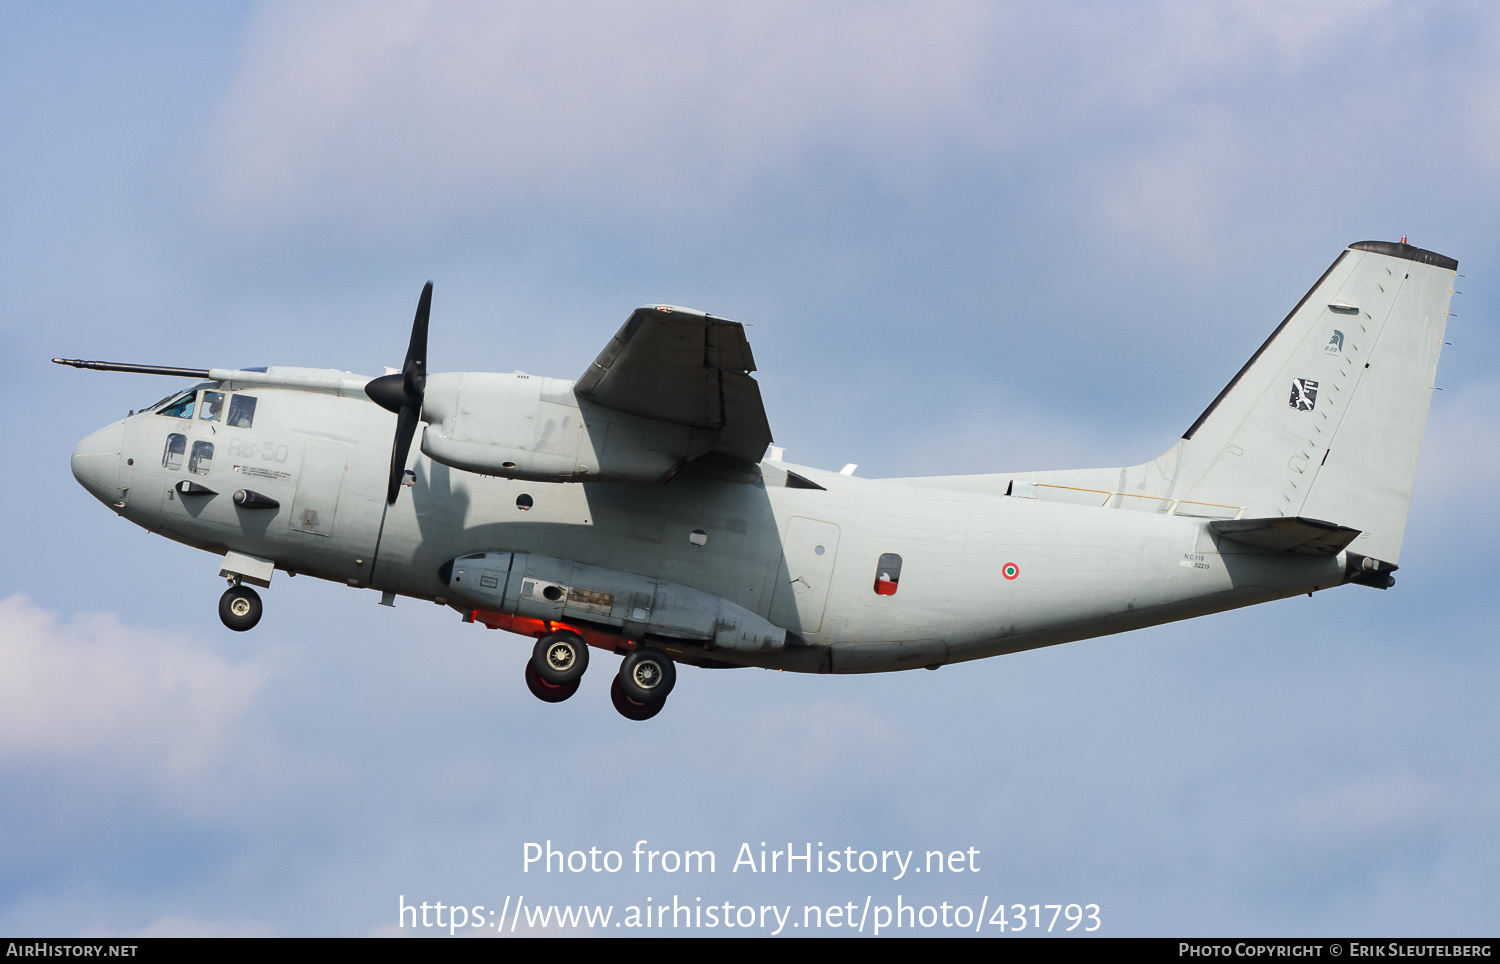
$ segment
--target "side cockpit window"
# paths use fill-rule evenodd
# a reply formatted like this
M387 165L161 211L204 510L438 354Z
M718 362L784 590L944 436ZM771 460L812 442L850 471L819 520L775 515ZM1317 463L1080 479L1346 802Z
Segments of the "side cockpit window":
M224 396L222 392L205 391L202 396L202 400L199 409L199 419L212 422L219 422L222 414Z
M214 446L212 442L206 441L194 441L188 465L189 472L202 476L210 475L212 468L214 453Z
M195 397L194 393L187 393L168 402L157 413L166 416L187 419L191 419L193 414L194 402Z
M235 394L230 401L227 425L242 428L251 428L255 414L257 398L242 394Z
M170 470L177 470L181 468L186 450L187 439L185 435L177 433L172 433L167 436L162 462L163 467ZM189 411L191 411L191 397L189 397Z
M884 553L879 558L874 586L875 593L882 595L895 595L897 591L902 563L901 557L894 553Z

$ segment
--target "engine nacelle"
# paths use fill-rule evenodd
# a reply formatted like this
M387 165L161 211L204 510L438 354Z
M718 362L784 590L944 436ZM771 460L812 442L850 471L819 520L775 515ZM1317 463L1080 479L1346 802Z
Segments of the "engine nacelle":
M427 378L421 416L428 424L422 435L421 451L433 460L465 471L514 479L547 482L658 482L670 477L686 459L696 458L713 446L714 432L631 415L576 397L572 381L519 374L466 372L433 374Z
M490 609L516 616L597 626L636 640L652 636L701 643L715 649L746 651L780 650L787 644L787 631L735 603L685 586L633 574L535 554L494 551L461 557L452 562L447 584L455 594Z

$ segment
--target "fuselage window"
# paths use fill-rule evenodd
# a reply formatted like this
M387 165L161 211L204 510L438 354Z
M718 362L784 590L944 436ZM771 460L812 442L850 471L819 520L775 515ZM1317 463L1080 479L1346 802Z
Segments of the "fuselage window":
M897 554L891 553L884 553L879 558L874 586L874 591L880 595L894 595L897 591L902 563L901 557Z
M189 472L203 476L209 475L212 469L214 453L214 446L212 442L204 441L194 441L188 465Z
M185 435L177 433L171 433L167 437L162 463L163 467L170 470L177 470L181 468L186 450L187 439Z
M223 393L209 391L205 391L202 396L202 400L199 410L199 419L218 423L221 417L223 406Z
M192 418L195 397L193 393L188 393L167 404L159 413L165 416L188 419Z
M232 398L230 403L227 424L236 427L251 429L255 413L257 398L241 394L235 394Z

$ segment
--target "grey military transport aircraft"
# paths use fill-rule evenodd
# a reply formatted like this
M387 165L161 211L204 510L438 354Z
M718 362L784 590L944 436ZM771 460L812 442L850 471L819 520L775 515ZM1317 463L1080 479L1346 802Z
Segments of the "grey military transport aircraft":
M772 440L742 325L695 310L665 304L639 307L577 381L513 373L427 373L427 336L432 284L422 290L403 369L378 377L295 367L200 370L56 359L74 367L197 378L201 382L84 438L71 457L73 474L90 493L138 526L214 554L229 584L218 611L229 630L254 628L275 569L328 580L449 606L469 621L537 638L525 679L538 699L558 703L576 692L593 647L623 656L610 689L615 708L633 721L654 717L675 685L675 664L834 673L879 672L938 666L1135 629L1352 583L1386 589L1393 583L1458 262L1406 242L1350 244L1180 439L1157 459L1127 467L872 480L786 462Z

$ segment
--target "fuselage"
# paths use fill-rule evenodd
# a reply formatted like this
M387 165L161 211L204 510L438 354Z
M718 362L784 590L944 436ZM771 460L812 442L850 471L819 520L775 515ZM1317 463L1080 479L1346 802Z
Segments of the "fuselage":
M138 526L215 554L233 552L268 560L288 572L467 608L446 581L443 565L468 554L495 551L534 553L668 581L728 600L796 634L807 645L759 653L719 654L726 662L819 672L867 672L939 665L1132 629L1338 585L1344 581L1344 556L1289 555L1221 541L1203 519L1160 512L1078 505L886 480L871 480L770 460L752 466L708 459L690 464L664 484L536 482L481 476L413 454L407 484L393 505L385 499L395 417L362 396L264 387L232 391L210 381L186 397L113 424L79 443L73 461L74 474L91 493ZM233 494L244 489L280 504L270 511L236 504ZM821 487L788 485L789 472Z

